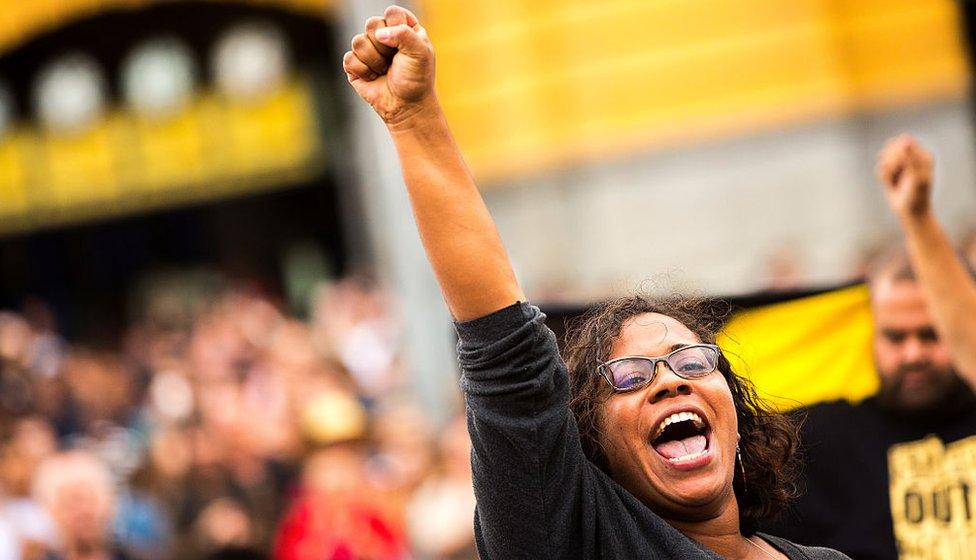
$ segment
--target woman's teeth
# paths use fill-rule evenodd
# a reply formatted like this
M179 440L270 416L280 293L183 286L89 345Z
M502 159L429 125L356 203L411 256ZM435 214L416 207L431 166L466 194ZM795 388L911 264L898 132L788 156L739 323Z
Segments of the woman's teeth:
M692 412L679 412L671 415L662 420L653 439L655 439L660 436L669 425L679 422L686 421L693 421L696 428L700 429L700 428L704 427L704 423L696 413Z

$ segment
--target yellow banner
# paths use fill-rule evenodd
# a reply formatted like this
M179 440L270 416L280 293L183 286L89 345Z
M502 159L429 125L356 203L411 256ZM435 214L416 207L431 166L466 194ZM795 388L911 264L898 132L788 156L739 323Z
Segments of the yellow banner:
M871 349L872 324L868 289L863 284L847 288L781 303L764 306L736 314L721 332L719 344L737 372L752 379L761 395L784 410L828 400L844 399L856 402L874 394L879 386Z

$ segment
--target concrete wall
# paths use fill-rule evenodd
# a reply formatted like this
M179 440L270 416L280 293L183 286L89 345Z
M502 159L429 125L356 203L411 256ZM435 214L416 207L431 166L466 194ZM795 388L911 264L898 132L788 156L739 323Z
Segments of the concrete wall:
M757 290L767 283L766 262L770 255L787 247L797 258L807 285L840 282L851 275L865 251L898 234L874 177L874 158L886 138L903 130L914 133L937 154L936 208L953 234L976 226L976 151L967 102L957 102L902 113L812 124L784 131L647 154L616 161L590 164L513 184L495 185L485 193L522 281L532 300L591 297L645 287L713 294L733 294Z

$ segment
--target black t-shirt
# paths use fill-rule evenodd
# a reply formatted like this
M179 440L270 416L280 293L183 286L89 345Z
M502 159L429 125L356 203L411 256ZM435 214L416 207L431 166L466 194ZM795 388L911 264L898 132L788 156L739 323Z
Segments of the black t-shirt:
M897 559L900 545L905 557L913 560L963 558L976 558L976 437L976 409L964 410L938 420L922 421L898 416L885 411L873 397L855 406L843 401L820 404L798 411L798 415L805 418L802 431L802 450L805 456L804 495L768 530L800 543L813 543L838 549L858 560Z
M461 383L467 399L468 426L473 445L472 460L476 501L475 526L478 549L483 559L646 559L715 560L720 557L678 532L584 457L575 421L569 410L568 374L558 351L553 333L544 325L545 316L534 306L517 304L480 319L458 324L460 362L464 373ZM840 559L846 556L826 549L799 547L781 539L763 536L791 559Z

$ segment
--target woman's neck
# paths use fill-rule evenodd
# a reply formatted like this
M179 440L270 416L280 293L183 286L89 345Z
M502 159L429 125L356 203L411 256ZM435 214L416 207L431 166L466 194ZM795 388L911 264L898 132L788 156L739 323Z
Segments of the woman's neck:
M755 548L747 542L740 532L739 514L736 500L729 500L728 504L721 509L715 516L705 520L693 521L678 521L667 518L667 522L686 536L726 559L747 559L756 552Z

